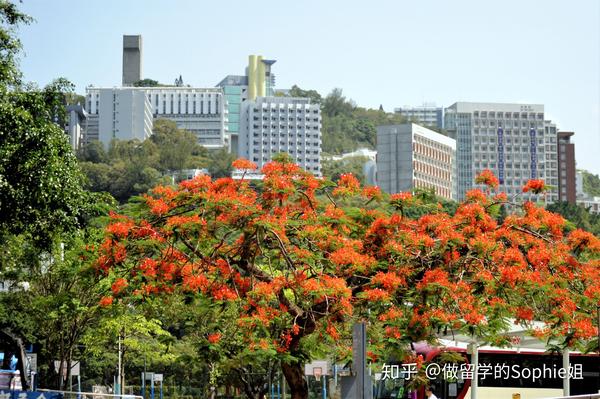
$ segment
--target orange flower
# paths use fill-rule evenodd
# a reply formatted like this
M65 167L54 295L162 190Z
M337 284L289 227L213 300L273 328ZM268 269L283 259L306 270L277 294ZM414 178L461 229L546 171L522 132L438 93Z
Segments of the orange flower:
M413 198L412 193L408 192L402 192L400 193L396 193L391 195L391 201L408 201L412 199Z
M527 182L527 183L523 188L523 192L528 192L530 191L535 194L538 194L546 190L547 188L544 181L539 179L532 179Z
M232 166L237 169L257 170L257 166L255 163L244 158L240 158L234 161L233 160Z
M487 169L485 169L476 177L475 182L477 184L482 184L486 185L491 188L497 188L499 184L499 180L498 179L491 170Z
M118 294L125 289L128 285L127 281L123 278L119 278L112 284L111 288L114 295Z
M207 340L208 338L209 343L213 344L217 344L221 339L222 336L221 333L216 332L218 333L212 333L208 335Z
M107 307L111 305L112 305L114 298L111 296L106 296L102 297L99 303L100 306L103 307Z
M358 180L351 174L342 174L337 182L338 186L333 190L333 194L337 196L351 195L359 192L360 188L360 184Z

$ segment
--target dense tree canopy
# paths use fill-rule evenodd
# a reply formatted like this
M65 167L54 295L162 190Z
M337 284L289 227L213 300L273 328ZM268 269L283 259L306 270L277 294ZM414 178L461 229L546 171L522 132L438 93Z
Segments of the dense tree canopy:
M308 97L313 102L321 104L322 118L322 124L323 152L331 154L340 154L346 152L350 152L362 147L375 148L376 142L376 125L405 123L406 119L399 114L387 113L379 109L369 109L358 107L353 101L346 98L341 89L336 88L324 98L314 90L303 90L294 84L288 95L294 97Z
M414 341L433 339L440 328L460 329L487 342L503 343L510 317L527 326L534 320L545 322L547 327L534 333L572 347L596 334L591 312L600 302L600 240L589 233L576 229L565 235L565 219L527 201L521 212L497 222L500 204L507 200L505 195L472 190L453 215L446 214L442 208L415 219L405 215L416 199L407 192L388 197L374 187L361 188L354 176L343 175L336 185L317 179L289 162L273 162L262 168L266 178L257 189L245 181L200 177L175 187L156 187L141 206L139 217L114 215L96 267L114 277L113 295L104 299L106 305L118 299L139 299L178 291L189 292L217 303L235 303L239 312L237 325L246 348L260 354L266 351L280 360L294 399L308 396L301 363L312 356L306 343L314 336L322 337L316 345L339 345L342 332L353 318L367 320L382 333L374 350L385 350L383 345L401 348ZM497 179L488 171L477 181L497 188ZM253 168L251 161L239 160L233 165L238 168ZM545 188L532 181L526 188L538 192Z
M19 24L28 23L30 18L19 12L15 5L7 1L0 1L0 243L7 234L31 233L34 239L47 244L53 231L59 229L67 230L76 226L81 215L85 195L81 188L82 178L65 134L54 122L60 120L66 95L72 92L72 85L61 78L43 89L30 85L23 85L20 80L21 74L16 64L21 45L14 33Z
M162 119L154 122L153 134L150 139L142 142L138 140L131 140L125 141L115 140L111 143L108 153L100 142L94 141L89 143L79 150L78 155L81 167L87 178L89 190L96 192L107 192L121 202L125 202L131 197L145 192L161 182L173 180L182 169L204 168L211 164L212 155L203 147L198 144L195 136L190 132L177 128L175 122Z
M596 175L585 170L581 170L583 181L583 191L587 194L591 196L600 196L600 176Z

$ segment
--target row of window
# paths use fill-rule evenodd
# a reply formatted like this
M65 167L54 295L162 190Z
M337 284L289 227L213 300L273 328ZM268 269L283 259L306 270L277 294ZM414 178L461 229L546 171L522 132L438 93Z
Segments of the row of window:
M300 108L301 109L291 108L260 108L260 109L255 107L253 110L254 113L263 112L263 113L270 112L275 113L273 112L287 113L285 112L293 113L295 112L300 114L304 113L304 109ZM312 112L310 109L306 109L306 113L310 113L311 112L314 114L319 114L321 110L317 109L313 109Z
M318 130L320 129L320 125L316 125L312 126L308 125L296 125L298 126L290 125L262 125L263 130L269 129L269 127L273 130L281 129L282 130L296 130L294 129L303 130ZM260 129L261 127L258 125L253 125L254 130L255 129Z
M544 118L544 113L528 113L522 112L524 113L513 112L489 111L474 111L472 115L476 118L487 118L510 119L531 119L536 120L534 119L543 120Z
M287 121L294 122L292 121L296 120L299 122L310 122L311 120L314 122L320 122L321 120L319 117L311 119L308 117L287 117ZM278 120L282 121L286 121L286 117L279 117L273 116L270 118L273 122ZM270 117L264 116L262 118L263 121L268 121ZM252 120L257 121L260 119L258 116L254 116Z
M276 132L266 133L265 131L263 134L262 132L262 137L270 137L291 138L295 138L297 134L293 132L289 133L281 134L277 135ZM314 137L315 138L320 138L320 134L316 133L311 135L308 131L305 136L308 138ZM261 136L261 134L257 132L253 132L253 137L257 137ZM298 138L303 138L304 134L301 132L298 133Z
M316 141L310 142L312 141L302 142L290 142L280 141L279 144L275 141L271 141L270 144L273 146L279 145L284 146L291 146L295 147L300 145L309 146L319 147L320 146L320 142ZM256 146L260 146L261 144L264 146L268 146L269 142L267 141L263 141L262 143L258 141L254 141L253 144Z

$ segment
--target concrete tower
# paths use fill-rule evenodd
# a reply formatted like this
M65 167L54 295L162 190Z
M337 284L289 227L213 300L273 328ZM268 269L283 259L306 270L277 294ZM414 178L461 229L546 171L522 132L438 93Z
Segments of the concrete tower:
M142 35L123 35L123 67L122 86L131 86L136 82L142 79Z

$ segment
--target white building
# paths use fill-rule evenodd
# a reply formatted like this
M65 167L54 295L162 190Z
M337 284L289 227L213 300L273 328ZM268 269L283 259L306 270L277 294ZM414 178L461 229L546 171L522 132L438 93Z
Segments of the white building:
M425 103L420 106L412 107L414 106L405 106L393 109L395 113L405 116L409 121L418 123L418 124L426 126L431 126L439 128L444 128L443 116L444 112L442 107L438 107L433 103Z
M457 147L457 198L460 202L465 199L465 193L475 187L475 178L484 169L491 169L500 180L500 189L510 197L551 203L558 201L558 171L556 126L544 119L544 106L539 104L514 104L458 102L445 109L445 126L450 136L456 139ZM522 193L522 188L529 179L543 179L547 185L555 187L552 191L540 196Z
M382 126L377 126L377 183L384 192L393 193L411 191L415 188L433 188L438 196L449 199L454 199L454 174L456 151L456 144L455 140L414 123L409 124Z
M245 101L242 105L238 151L239 157L244 157L256 163L259 169L265 164L272 160L273 155L281 152L288 153L296 163L306 170L318 176L321 176L321 113L319 104L310 104L310 99L304 98L276 97L258 97L254 100Z
M217 148L228 146L227 127L227 112L222 89L218 88L162 87L95 88L90 86L86 90L86 108L91 115L98 115L98 139L107 146L113 138L127 140L136 138L142 140L150 136L154 119L163 118L176 122L178 128L188 130L197 136L199 144L209 148Z

